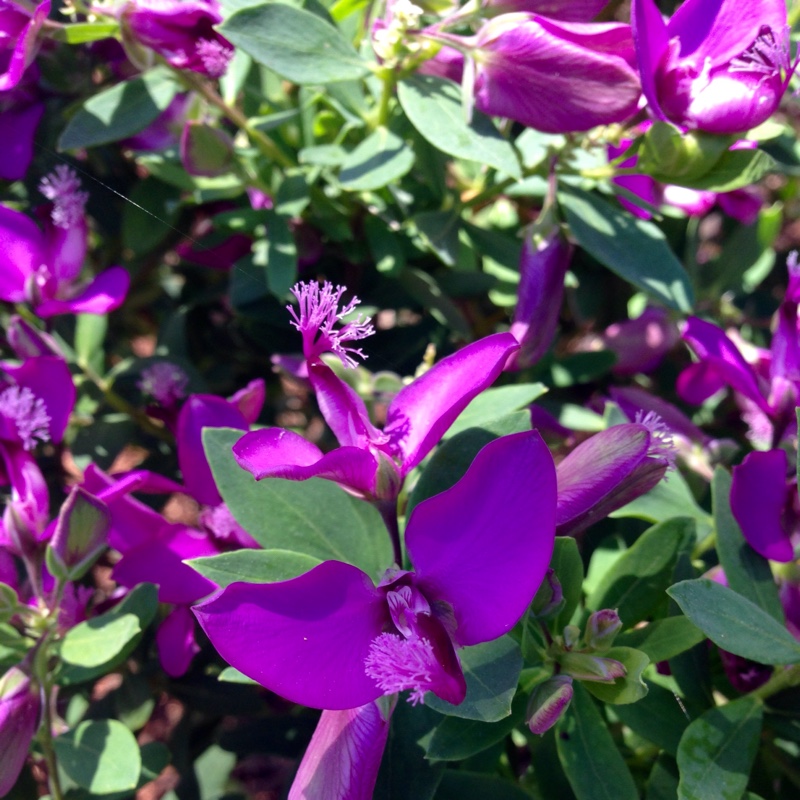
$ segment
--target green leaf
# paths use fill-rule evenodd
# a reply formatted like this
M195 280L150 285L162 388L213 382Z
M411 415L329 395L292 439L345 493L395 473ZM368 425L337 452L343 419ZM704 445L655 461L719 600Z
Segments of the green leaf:
M217 487L231 512L242 527L266 549L287 550L323 560L339 560L358 566L374 578L379 578L393 560L390 540L378 511L370 504L352 497L330 481L316 479L300 482L271 478L258 482L236 463L230 448L242 435L242 431L220 428L203 430L205 450Z
M765 664L792 664L800 662L800 643L776 620L756 605L732 590L708 579L684 580L667 590L688 617L718 646L737 655Z
M136 789L142 764L140 751L135 738L128 728L117 720L83 721L77 728L58 737L53 741L59 765L70 778L81 787L95 794L105 794Z
M621 722L638 734L664 750L671 755L676 755L681 737L689 722L675 695L657 684L645 680L648 691L647 695L636 703L614 707L614 713Z
M66 634L61 646L61 663L57 681L64 686L94 679L106 673L131 653L141 639L141 633L150 625L158 609L157 588L151 584L141 584L134 589L111 611L80 624ZM102 654L106 656L104 661L99 660ZM108 635L108 642L102 641ZM118 624L117 619L125 620Z
M638 800L639 795L632 777L591 697L581 683L575 681L572 703L557 724L556 741L559 758L564 771L578 800Z
M171 231L177 221L180 211L180 191L176 188L164 183L153 177L148 177L135 183L129 195L130 202L124 204L122 212L122 246L131 249L137 256L148 252L160 244Z
M524 411L519 411L489 422L478 428L471 428L455 435L438 447L416 484L409 499L407 514L421 501L445 490L455 484L466 472L480 449L498 437L531 429L530 414Z
M626 674L612 683L592 682L587 681L584 686L588 691L603 702L618 705L635 703L647 695L648 688L642 679L642 673L649 664L650 660L647 655L640 651L632 648L615 646L602 654L604 658L609 658L620 662L626 667Z
M749 775L758 747L761 732L763 711L762 702L744 697L720 707L711 709L690 724L681 738L677 758L680 774L678 800L741 800L749 779Z
M564 388L578 384L591 382L608 373L617 361L616 355L610 351L599 351L573 354L553 363L550 369L550 380L555 387Z
M777 587L768 561L753 550L746 541L732 513L729 500L732 482L730 474L719 466L714 473L712 484L712 500L716 534L717 551L729 587L758 606L780 623L784 624L784 615Z
M611 566L587 600L587 608L592 611L608 608L617 609L621 620L626 628L646 618L664 598L664 592L671 584L673 571L681 545L693 534L694 521L686 518L676 518L650 528Z
M527 704L527 697L523 694L518 694L513 701L511 715L499 721L490 723L450 716L437 726L426 745L426 757L431 760L455 761L472 757L504 739L514 728L523 723Z
M673 757L662 753L657 759L648 777L647 786L646 800L676 800L679 780L677 764Z
M251 685L261 685L257 682L235 669L234 667L228 666L222 670L218 677L219 682L226 682Z
M580 601L584 576L584 567L577 543L573 537L557 537L550 566L554 571L562 587L565 604L553 622L551 627L553 631L559 631L570 622Z
M530 800L530 795L522 789L505 779L483 773L463 770L447 770L444 775L435 796L435 800L492 800Z
M651 522L662 522L680 516L693 518L696 522L698 538L702 540L712 529L712 520L709 514L697 504L685 480L680 473L676 471L670 473L650 491L609 515L612 518L634 517Z
M82 44L116 36L119 31L119 23L115 21L68 24L49 32L49 38L69 44Z
M407 174L414 164L414 155L412 149L397 135L384 127L379 127L346 156L342 163L338 179L343 189L351 191L367 191L379 189Z
M679 615L649 622L646 626L622 633L615 640L616 645L632 647L638 649L647 654L651 661L655 663L668 660L689 649L705 639L705 635L693 622L684 616Z
M286 550L258 550L244 549L213 556L194 558L185 562L202 575L223 588L235 582L260 583L271 583L291 579L308 571L323 561L312 556Z
M487 389L475 398L469 404L448 429L443 438L451 437L470 428L479 428L532 403L548 391L542 383L530 383L513 385Z
M422 240L422 244L432 252L447 266L453 267L457 264L460 245L459 233L462 220L457 212L450 210L446 211L427 211L416 214L411 220Z
M116 141L131 136L147 127L159 114L167 108L179 89L175 77L167 67L155 67L141 75L118 84L91 97L70 120L60 138L58 145L60 150L67 150L91 147Z
M762 150L729 150L721 157L710 171L698 178L690 181L671 181L695 189L720 193L751 185L757 182L768 173L778 171L778 164L772 157Z
M252 264L254 268L260 268L265 279L267 290L280 300L285 298L296 281L298 264L296 243L286 218L272 210L265 209L261 212L267 227L267 237L258 241L253 245Z
M521 178L521 169L513 147L498 131L491 119L474 110L471 122L467 123L461 99L461 91L458 84L437 77L419 74L400 81L398 88L398 98L405 114L423 138L448 155L488 165L517 179Z
M626 211L609 203L598 195L570 186L561 185L558 196L572 233L580 245L596 259L621 277L666 305L685 312L691 311L694 301L693 292L688 275L670 248L661 230L652 222L636 218Z
M512 702L522 667L522 657L517 643L507 635L498 639L461 650L459 655L467 686L467 693L464 701L458 705L453 705L430 693L425 695L425 703L431 708L443 714L486 722L496 722L510 715Z
M363 60L337 29L310 12L279 3L267 3L239 11L225 21L219 31L234 45L249 54L256 61L296 84L325 84L362 78L369 72L369 64Z

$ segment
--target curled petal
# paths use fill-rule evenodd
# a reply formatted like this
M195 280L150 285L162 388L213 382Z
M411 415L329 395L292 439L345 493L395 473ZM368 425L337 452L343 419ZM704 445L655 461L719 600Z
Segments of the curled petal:
M33 146L35 131L43 115L45 107L43 103L36 103L22 109L13 109L0 112L0 140L4 143L0 151L0 178L7 180L18 180L24 177L33 158Z
M326 478L360 494L375 496L378 462L371 452L355 447L342 447L325 454L301 436L290 431L278 428L269 428L248 433L234 445L233 452L238 464L253 474L257 480L268 477L276 477L291 480L304 480L315 477Z
M329 561L292 580L270 584L233 584L193 608L198 621L221 656L237 669L290 701L317 708L346 709L363 705L376 699L383 693L365 671L365 664L372 642L389 622L388 608L383 595L360 569L341 562Z
M631 23L639 67L643 92L654 115L661 120L667 119L660 107L656 89L655 76L660 61L667 49L668 40L667 27L654 0L633 0L631 7Z
M397 698L385 701L374 701L353 709L323 711L296 775L287 800L371 800L380 764L389 733L390 718Z
M82 313L105 314L119 307L124 300L130 285L130 277L127 271L122 266L111 267L100 274L84 288L80 294L68 300L60 300L56 299L46 300L37 306L36 311L37 315L44 318L56 315L69 313L74 314Z
M748 544L765 558L776 561L787 562L794 560L794 549L783 523L783 517L790 491L786 481L787 469L787 456L784 450L771 450L764 452L753 452L748 454L740 465L734 467L730 499L732 511Z
M520 346L510 333L499 333L484 338L465 347L437 363L434 367L400 391L388 408L385 431L402 456L402 471L405 475L424 458L473 398L493 383L502 370L508 358Z
M229 402L236 406L249 424L253 424L257 421L263 407L266 397L266 386L263 379L258 378L251 381L243 388L229 398Z
M541 582L549 563L555 536L556 476L551 454L538 433L531 431L506 436L489 443L478 454L464 477L450 489L424 501L414 508L406 530L406 544L416 571L417 584L429 600L441 600L452 606L457 625L454 635L458 645L471 645L497 638L513 626L528 606Z
M168 675L174 678L184 675L188 669L193 658L200 650L194 635L195 620L188 606L184 605L177 605L167 616L161 624L156 635L156 643L161 664Z
M10 302L21 302L26 299L25 283L45 261L44 236L36 224L28 216L0 204L0 299Z

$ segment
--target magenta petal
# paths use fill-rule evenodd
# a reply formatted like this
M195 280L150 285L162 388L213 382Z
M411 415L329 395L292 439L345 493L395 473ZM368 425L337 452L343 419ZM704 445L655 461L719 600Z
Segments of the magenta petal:
M0 676L0 796L5 796L13 787L26 760L30 744L39 724L41 715L41 693L31 682L28 676L17 667L12 667L4 675Z
M44 228L47 251L47 264L50 273L53 277L57 286L68 286L79 278L84 261L87 248L88 227L86 219L82 217L66 228L56 225L47 217L44 222Z
M753 369L744 359L736 346L719 327L695 317L690 317L687 321L682 336L691 346L703 367L690 368L690 380L681 375L678 386L679 392L684 399L691 397L707 397L714 392L704 393L715 384L719 389L726 384L754 402L765 413L770 414L771 410L760 388L757 377Z
M245 419L248 424L254 424L258 419L266 399L266 389L265 380L258 378L251 381L242 389L238 391L227 400L237 407Z
M119 584L131 588L143 582L155 583L159 588L158 598L162 602L185 604L193 602L211 593L216 588L215 584L182 562L187 559L218 554L216 548L208 542L203 534L188 528L177 528L173 531L165 525L158 539L154 539L127 551L114 568L113 577Z
M368 411L362 399L328 367L322 363L308 363L309 378L316 393L319 406L325 420L336 436L340 444L366 448L372 441L379 441L386 438L370 423Z
M215 483L203 448L202 437L202 428L232 428L246 431L249 426L239 410L229 402L216 395L191 395L183 405L178 417L176 436L179 463L187 491L199 503L207 505L218 505L222 500Z
M233 584L193 608L198 621L221 656L237 669L290 701L317 708L332 709L354 708L375 700L382 692L366 674L364 664L372 642L389 622L388 607L383 596L361 570L341 562L329 561L292 580L271 584Z
M44 262L45 258L44 236L36 224L28 216L0 204L0 299L10 302L20 302L25 300L25 282Z
M194 657L200 649L196 642L194 633L195 621L189 607L185 605L177 605L168 615L161 624L156 635L156 643L161 664L168 675L174 678L180 677L186 673Z
M0 458L2 469L12 489L10 501L6 503L4 514L4 536L0 536L0 545L7 546L18 552L27 552L34 543L44 539L49 519L49 495L46 481L35 459L21 448L0 444ZM22 525L24 530L19 530L10 514L12 508ZM25 537L22 541L19 534Z
M530 603L548 567L555 538L556 476L550 452L537 432L531 431L503 437L488 444L480 451L464 477L448 490L424 501L414 508L406 530L406 544L416 572L416 583L430 600L443 600L452 606L457 623L454 639L461 645L471 645L497 638L512 628Z
M315 477L326 478L366 495L375 495L378 463L370 451L354 447L342 447L323 455L319 448L296 433L280 428L268 428L245 434L233 447L233 453L240 466L252 473L257 480L268 477L276 477L291 480L305 480Z
M656 117L663 120L666 118L659 105L655 82L656 69L667 48L668 38L666 25L654 0L633 0L631 8L631 26L636 48L643 91L650 107Z
M36 103L23 109L0 112L0 139L3 143L0 153L0 178L7 180L18 180L24 177L33 157L33 147L35 131L43 115L45 106L41 103Z
M382 712L379 700L353 709L323 711L313 736L296 774L287 800L372 800L374 788L389 732L390 720Z
M406 474L424 458L468 404L498 377L508 358L519 346L514 336L509 333L499 333L484 338L465 347L437 363L434 367L400 391L388 408L384 433L389 435L402 454L402 474Z
M130 277L127 271L123 267L115 266L106 270L99 275L78 295L68 300L48 299L36 307L37 315L44 318L60 314L73 313L105 314L119 307L124 300L130 285Z
M732 512L739 525L746 540L754 550L767 559L783 562L793 561L794 551L788 533L781 522L789 497L789 488L786 481L787 471L787 456L784 450L771 450L764 452L750 452L741 464L733 468L733 476L730 499Z

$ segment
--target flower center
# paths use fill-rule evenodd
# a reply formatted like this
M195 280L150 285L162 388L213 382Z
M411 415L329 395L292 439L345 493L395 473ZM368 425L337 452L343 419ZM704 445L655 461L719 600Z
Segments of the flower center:
M140 380L137 385L142 392L152 397L163 407L169 408L175 405L178 401L186 396L186 390L189 378L187 374L176 365L169 362L159 362L142 371Z
M375 332L370 319L359 314L357 318L344 324L338 330L334 327L355 310L359 303L357 296L339 310L339 305L346 288L342 286L335 287L327 281L321 285L315 282L307 283L299 282L291 289L298 301L298 311L291 305L286 307L293 318L292 325L303 335L304 355L308 361L317 359L325 352L331 352L338 356L345 368L355 368L358 364L354 357L367 358L361 349L348 346L344 343L366 338Z
M748 48L730 62L731 71L738 72L754 72L770 76L789 69L789 56L788 35L785 30L782 36L777 36L769 26L763 25L755 39Z
M224 75L231 60L234 54L233 49L225 46L222 42L212 39L200 39L197 44L196 51L203 64L205 70L208 75L213 78L218 78Z
M659 415L653 411L649 411L644 415L642 411L638 411L635 418L635 422L647 428L651 436L651 440L648 450L648 457L658 458L666 461L669 470L675 469L677 453L671 430Z
M16 433L26 450L31 450L37 445L37 440L43 442L49 441L50 437L49 430L50 418L42 399L38 397L27 387L11 386L0 393L0 414L11 427L16 429Z
M63 229L68 229L76 225L83 218L84 207L88 199L88 193L80 191L80 182L75 172L68 166L62 164L56 167L54 171L43 178L39 185L39 191L49 200L53 203L51 218L54 225Z

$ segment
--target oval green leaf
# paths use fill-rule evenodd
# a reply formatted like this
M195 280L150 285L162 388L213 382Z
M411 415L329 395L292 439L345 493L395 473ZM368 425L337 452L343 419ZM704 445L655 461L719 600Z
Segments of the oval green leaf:
M185 562L204 576L222 588L236 582L259 583L269 583L288 580L304 573L321 563L321 559L305 554L284 550L260 550L244 549L213 556L190 559Z
M414 164L414 153L401 138L386 128L379 127L344 158L338 178L342 188L351 191L367 191L379 189L407 174Z

